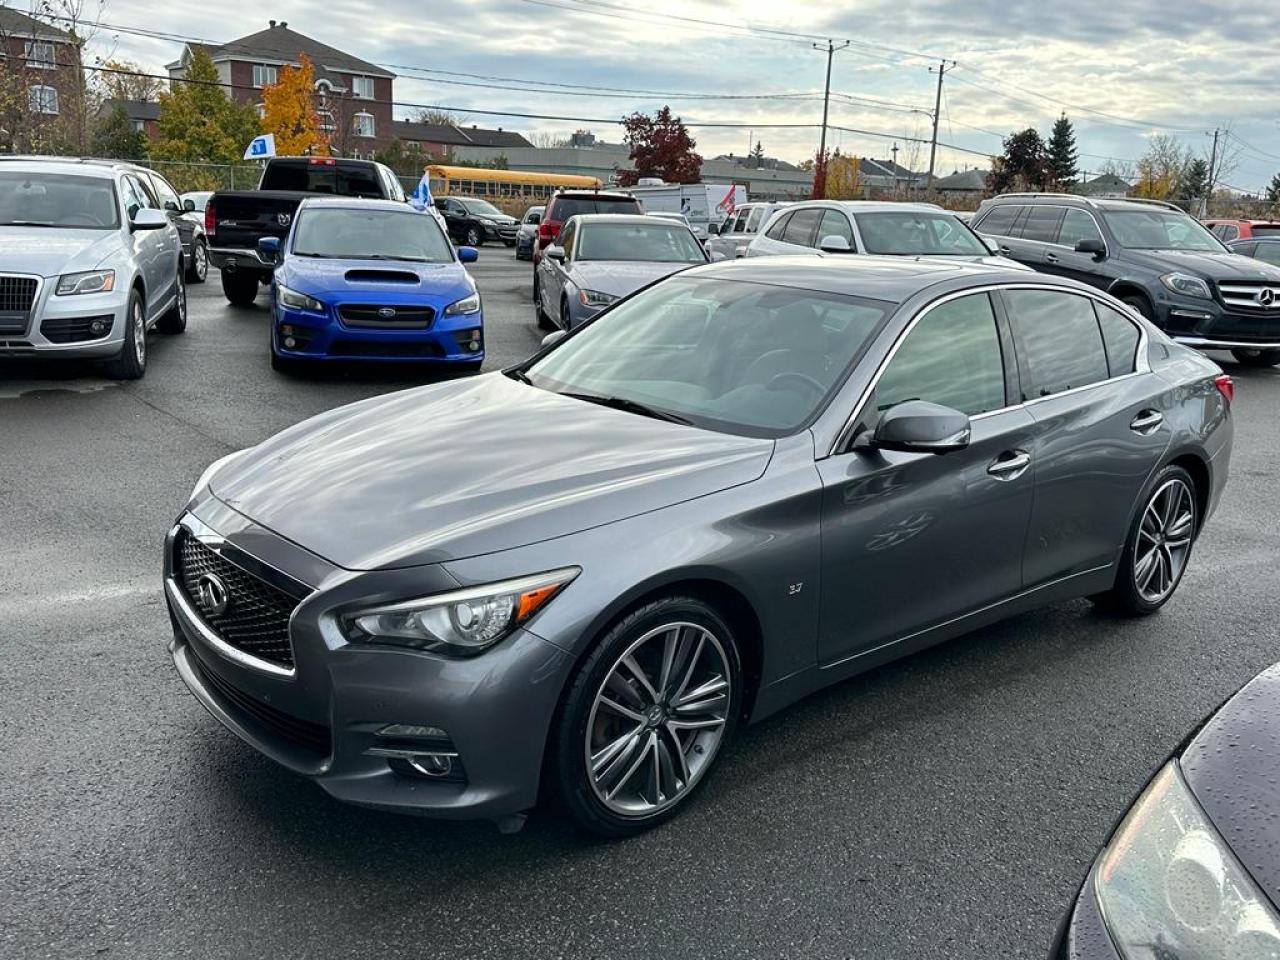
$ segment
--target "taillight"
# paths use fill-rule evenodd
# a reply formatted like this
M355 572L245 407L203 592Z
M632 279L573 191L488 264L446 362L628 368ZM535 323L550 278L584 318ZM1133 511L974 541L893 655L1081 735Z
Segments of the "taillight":
M1224 373L1214 378L1214 384L1229 406L1233 402L1235 389L1233 379Z
M337 162L335 158L327 157L309 157L309 164L313 165L336 166Z
M212 238L216 232L215 207L211 197L204 208L204 228L207 237Z
M544 244L548 244L554 240L558 233L560 223L556 221L550 221L544 220L539 224L538 234L540 242Z

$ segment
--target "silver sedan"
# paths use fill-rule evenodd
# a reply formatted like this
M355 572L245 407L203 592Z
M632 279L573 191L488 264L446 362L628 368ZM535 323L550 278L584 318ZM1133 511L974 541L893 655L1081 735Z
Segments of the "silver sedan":
M637 215L591 214L571 217L562 229L558 242L547 248L535 271L535 308L539 326L549 330L558 327L567 331L584 323L606 307L638 289L682 269L707 262L708 256L687 225L664 219Z

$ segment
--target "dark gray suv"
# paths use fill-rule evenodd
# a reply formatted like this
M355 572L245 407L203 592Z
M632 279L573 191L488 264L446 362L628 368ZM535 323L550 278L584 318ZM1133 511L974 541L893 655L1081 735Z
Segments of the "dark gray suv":
M1115 295L1178 341L1202 349L1228 349L1242 365L1260 366L1280 365L1280 268L1232 253L1200 223L1172 204L1152 200L1092 199L1066 194L1006 194L985 202L974 219L974 230L997 241L1000 253L1042 272L1074 278Z

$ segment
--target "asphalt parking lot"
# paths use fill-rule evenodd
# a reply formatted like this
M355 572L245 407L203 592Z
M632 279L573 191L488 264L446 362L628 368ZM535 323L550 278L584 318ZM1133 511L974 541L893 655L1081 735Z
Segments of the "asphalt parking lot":
M1141 621L1107 620L1079 601L1019 617L831 689L741 734L697 803L667 827L612 845L586 839L553 811L537 811L521 834L503 837L489 824L440 823L347 808L244 746L205 714L176 677L165 648L170 628L160 593L160 541L206 463L334 405L428 381L438 374L355 368L285 377L269 369L265 308L229 308L215 278L191 292L189 328L182 337L153 336L145 380L112 384L91 368L0 365L0 824L0 957L255 957L948 958L1043 957L1056 923L1111 825L1148 776L1198 720L1259 669L1279 659L1280 565L1277 561L1280 370L1249 371L1215 355L1237 382L1234 475L1177 595L1160 615ZM539 341L529 300L530 266L489 245L474 270L485 299L489 369L525 356Z

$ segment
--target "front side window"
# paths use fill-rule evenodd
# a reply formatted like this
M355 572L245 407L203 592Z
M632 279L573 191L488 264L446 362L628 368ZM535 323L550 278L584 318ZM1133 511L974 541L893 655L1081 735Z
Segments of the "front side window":
M542 216L542 208L535 207L526 211L522 222L526 224L536 225L540 223Z
M43 173L26 173L0 169L0 226L61 227L79 229L109 229L119 227L118 203L111 179Z
M993 208L981 218L975 226L976 230L981 233L999 236L1012 236L1011 231L1014 223L1023 208L1019 205L1009 204L1003 204Z
M703 263L706 257L701 247L688 228L681 225L638 223L601 223L585 222L583 226L574 259L585 261L632 261L686 263Z
M1018 352L1023 401L1044 397L1106 380L1109 376L1106 352L1091 300L1085 297L1056 291L1032 290L1010 290L1005 292L1010 323Z
M976 235L952 215L925 211L886 211L854 214L865 251L870 254L899 255L925 255L988 256L989 252Z
M148 198L140 183L133 176L125 176L122 181L126 211L130 220L134 219L140 210L149 206Z
M827 236L836 236L841 237L848 243L850 251L855 249L853 234L848 218L841 212L833 210L826 210L823 215L818 232L818 239L819 245Z
M492 204L487 201L480 199L469 198L467 199L458 201L465 211L475 216L482 217L499 217L504 216L501 211ZM482 186L482 184L476 184L476 186Z
M757 207L750 210L750 218L747 224L746 230L750 233L758 233L767 216L768 208L764 207Z
M769 226L765 233L768 238L780 241L783 239L789 221L795 214L789 214L781 216Z
M943 405L972 416L1005 407L1006 399L1002 353L994 312L989 295L983 293L964 296L938 305L925 314L902 342L877 383L874 394L875 407L882 411L904 401L918 399Z
M354 115L353 120L353 132L355 136L371 138L375 136L375 118L370 114L361 112Z
M1223 244L1207 228L1186 214L1176 210L1157 209L1119 209L1105 210L1102 215L1118 243L1127 248L1221 253L1225 251Z
M524 370L534 386L563 393L637 404L704 428L743 435L777 437L796 431L820 411L881 327L892 304L881 301L757 283L677 275L642 291L607 311Z
M1066 210L1059 230L1057 242L1061 245L1074 249L1081 240L1095 240L1099 242L1104 242L1101 233L1096 223L1091 215L1081 210L1072 208Z
M370 77L352 77L352 90L353 96L359 99L374 99L374 80Z
M261 88L270 85L274 85L277 81L277 67L272 65L254 64L252 70L252 83L255 88Z
M823 212L821 209L805 209L796 212L790 219L783 235L783 241L794 245L813 246L813 238L817 224Z
M1136 368L1137 347L1140 341L1140 332L1136 324L1117 310L1095 302L1094 306L1102 333L1110 375L1114 377L1134 372Z
M161 207L167 209L177 211L181 210L181 203L175 191L162 177L153 173L150 178Z
M58 92L55 87L44 85L39 85L29 88L29 109L34 113L45 115L55 115L59 114Z
M577 221L572 221L565 226L557 239L558 244L561 246L568 258L572 258L573 254L573 246L577 231Z
M733 214L731 228L726 232L740 233L745 232L751 211L743 211Z
M40 69L56 69L55 48L53 43L38 41L27 41L24 45L24 57L29 67Z
M408 210L366 210L353 207L304 209L299 213L291 249L293 254L299 256L340 259L388 259L438 263L453 262L452 250L435 217Z

